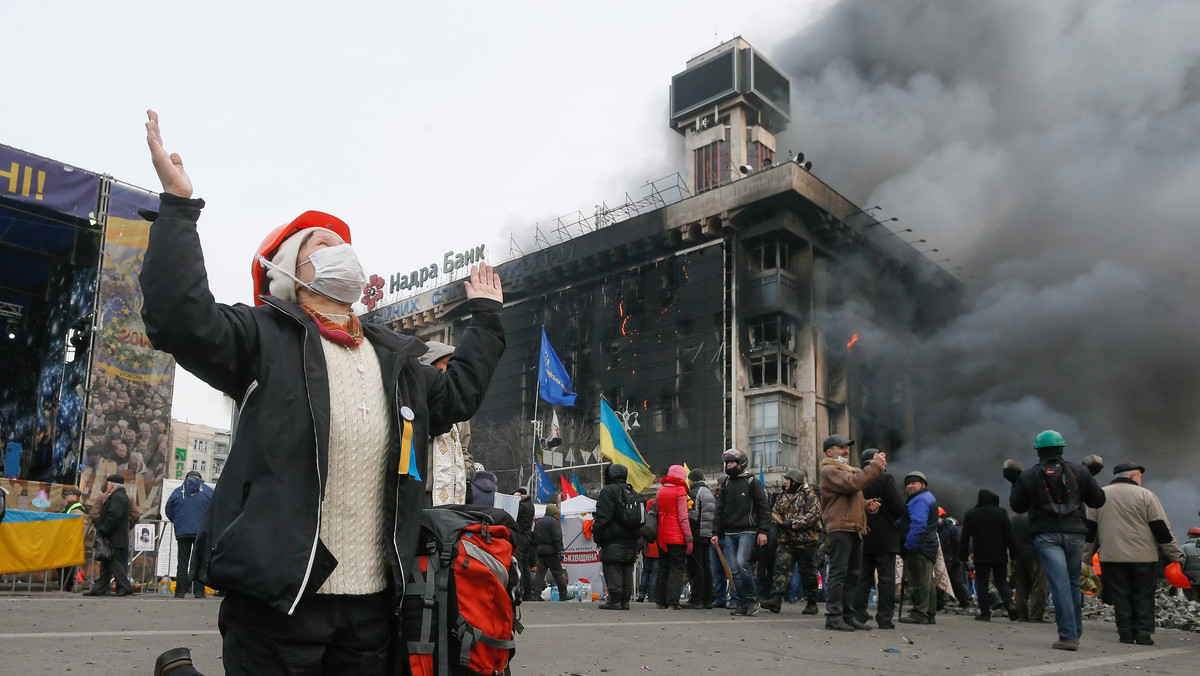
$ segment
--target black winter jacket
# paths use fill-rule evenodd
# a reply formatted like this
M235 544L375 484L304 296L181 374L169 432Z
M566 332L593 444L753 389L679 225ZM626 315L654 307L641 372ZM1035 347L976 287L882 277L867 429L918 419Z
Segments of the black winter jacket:
M130 499L123 487L114 489L103 504L97 518L96 530L104 536L114 548L127 548L129 543L130 518L132 508Z
M961 561L967 561L973 543L974 562L996 564L1007 563L1011 558L1016 558L1016 546L1007 510L999 506L999 496L986 489L980 489L978 496L978 504L964 514L958 552Z
M903 490L891 474L883 472L862 490L863 496L866 500L877 498L881 500L881 508L873 514L868 512L867 517L868 532L863 536L863 554L899 553L903 534L896 523L904 516L906 509L906 500Z
M1098 508L1104 506L1107 496L1089 471L1081 465L1064 461L1074 475L1078 483L1081 500L1077 510L1064 516L1059 516L1041 508L1046 501L1041 487L1035 487L1036 475L1040 463L1023 471L1017 481L1012 484L1009 501L1013 511L1017 513L1029 513L1029 533L1034 536L1045 533L1058 533L1087 534L1086 507ZM1052 459L1046 457L1043 462Z
M562 554L565 550L563 542L561 523L559 516L555 515L546 515L537 522L534 529L534 540L538 557L554 558Z
M720 538L730 533L738 533L752 531L763 534L768 534L772 523L770 505L763 484L747 472L737 476L729 477L719 485L716 494L716 512L713 525L713 534Z
M624 466L612 465L608 469L605 485L598 496L593 525L593 533L598 535L603 542L600 551L600 560L604 563L631 563L635 561L639 548L640 526L627 526L616 516L625 499L633 500L633 488L626 482L628 469Z
M298 603L319 589L338 563L318 537L327 472L330 400L326 367L319 329L300 306L265 295L259 307L218 305L210 293L196 225L204 201L163 194L150 236L140 280L144 298L142 316L153 347L172 354L181 366L239 403L239 415L228 460L194 547L199 580L214 588L235 591L290 614ZM496 301L472 299L472 319L445 372L417 361L426 348L420 341L368 323L362 328L379 359L388 405L385 413L392 424L386 466L399 468L402 406L409 408L418 467L427 467L427 439L474 415L505 346ZM393 594L398 604L417 543L424 487L406 474L389 470L385 482L385 528Z
M516 520L517 526L517 530L513 537L514 543L524 552L531 551L533 535L532 531L535 512L535 508L530 498L522 498L518 505L517 516Z

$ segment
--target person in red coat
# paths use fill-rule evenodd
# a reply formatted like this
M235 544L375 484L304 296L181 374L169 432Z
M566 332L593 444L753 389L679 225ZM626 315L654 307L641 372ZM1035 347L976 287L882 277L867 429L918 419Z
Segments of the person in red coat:
M658 530L658 543L660 551L660 558L656 586L657 608L678 610L686 567L687 556L691 554L693 547L693 538L688 515L687 473L681 465L672 465L661 481L662 486L657 494Z

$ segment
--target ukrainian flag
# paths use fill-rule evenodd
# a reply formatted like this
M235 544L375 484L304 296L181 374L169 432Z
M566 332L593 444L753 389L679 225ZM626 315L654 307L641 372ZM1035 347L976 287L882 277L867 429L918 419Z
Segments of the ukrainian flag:
M0 573L26 572L79 565L85 562L84 545L84 516L79 514L48 513L10 509L6 512L0 527Z
M628 481L636 492L641 492L653 485L655 478L646 461L642 457L621 423L606 400L601 397L600 434L600 450L602 455L614 464L625 466L628 470Z

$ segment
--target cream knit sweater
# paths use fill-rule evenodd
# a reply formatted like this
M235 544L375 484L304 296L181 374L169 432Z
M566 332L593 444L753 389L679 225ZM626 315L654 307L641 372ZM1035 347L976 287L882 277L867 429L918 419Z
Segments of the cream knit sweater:
M384 485L389 428L389 418L378 357L366 340L356 348L350 348L322 339L329 380L330 398L330 426L327 481L320 526L321 540L338 561L338 565L317 593L359 595L381 592L386 588L388 573L384 533Z

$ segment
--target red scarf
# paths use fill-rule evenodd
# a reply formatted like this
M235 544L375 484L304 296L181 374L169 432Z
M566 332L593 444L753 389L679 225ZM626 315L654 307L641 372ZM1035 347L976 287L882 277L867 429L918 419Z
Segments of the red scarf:
M349 320L344 324L329 318L321 313L303 305L301 306L317 325L321 336L337 344L349 347L355 347L363 343L363 330L357 317L353 313L349 314Z

